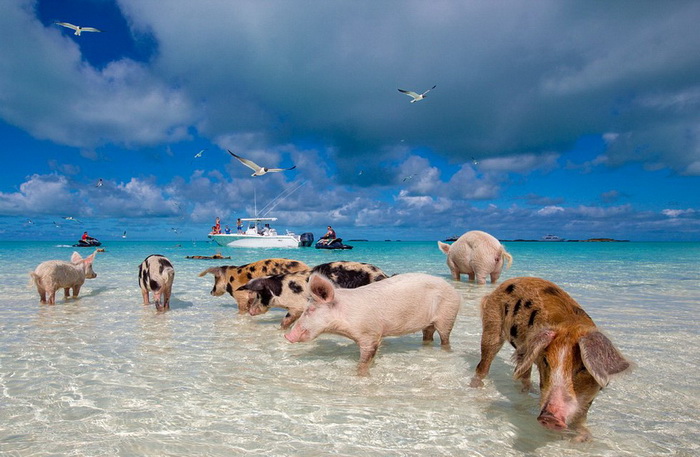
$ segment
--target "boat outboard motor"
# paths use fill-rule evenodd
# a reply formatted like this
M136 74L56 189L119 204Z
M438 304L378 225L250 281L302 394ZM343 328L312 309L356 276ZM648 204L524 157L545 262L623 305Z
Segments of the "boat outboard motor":
M307 233L302 233L300 236L300 246L304 247L308 247L312 246L314 241L314 237L313 233L309 232L305 232Z

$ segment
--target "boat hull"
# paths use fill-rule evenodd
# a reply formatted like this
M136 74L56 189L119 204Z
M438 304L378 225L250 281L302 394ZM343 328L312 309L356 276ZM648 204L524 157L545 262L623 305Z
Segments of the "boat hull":
M211 235L207 236L218 244L222 246L240 248L295 248L299 247L299 241L298 237L290 235L275 235L271 236L259 235L233 234L223 234Z

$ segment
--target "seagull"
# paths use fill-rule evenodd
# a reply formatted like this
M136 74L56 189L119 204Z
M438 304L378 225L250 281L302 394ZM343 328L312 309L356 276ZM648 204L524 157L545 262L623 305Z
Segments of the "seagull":
M423 100L428 92L436 88L435 84L432 88L427 90L421 94L417 94L416 92L399 89L398 88L399 92L400 92L412 97L411 103L414 103L418 101Z
M98 182L97 182L95 187L99 187L98 188L102 186L103 184L103 179L101 178L99 178Z
M195 160L197 158L201 158L204 151L206 151L206 149L204 149L200 150L197 154L194 155Z
M403 178L402 182L406 182L406 181L410 180L415 177L415 174L412 174Z
M122 237L122 238L126 238L127 237L127 233L128 232L124 231Z
M63 216L63 219L80 223L80 221L71 216Z
M31 219L27 219L27 224L30 225L34 224L34 223Z
M474 165L477 165L479 162L473 157L472 156L472 161Z
M251 161L247 159L241 157L235 154L228 150L229 154L238 159L241 163L255 171L251 176L255 177L263 175L270 172L278 172L295 169L296 165L289 168L270 168L262 167Z
M55 22L55 24L68 28L75 30L74 35L79 36L80 36L82 32L102 32L102 31L96 28L92 27L83 27L75 25L70 23L64 22Z

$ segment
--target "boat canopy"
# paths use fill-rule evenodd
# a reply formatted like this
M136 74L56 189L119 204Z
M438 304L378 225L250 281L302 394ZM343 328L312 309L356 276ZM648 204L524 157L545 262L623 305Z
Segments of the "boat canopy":
M241 221L245 221L248 222L252 221L257 222L271 221L275 221L278 219L273 217L272 218L258 217L256 218L241 218Z

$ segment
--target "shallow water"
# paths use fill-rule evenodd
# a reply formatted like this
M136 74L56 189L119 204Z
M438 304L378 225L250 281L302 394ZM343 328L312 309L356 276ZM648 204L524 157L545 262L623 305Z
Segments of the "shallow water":
M74 249L55 243L0 243L0 455L359 455L562 456L595 455L618 456L699 455L700 382L699 365L700 243L506 243L516 262L502 277L539 276L555 281L569 292L637 367L632 374L615 379L596 399L587 418L594 440L579 445L539 426L537 395L523 395L511 377L510 347L502 348L483 389L471 389L468 385L479 357L480 324L477 307L481 297L495 288L450 280L444 256L433 243L404 242L356 243L353 251L287 250L222 250L233 259L224 261L186 260L185 255L211 255L218 249L207 243L110 243L94 263L98 278L87 281L78 300L58 298L56 306L42 305L26 274L44 259L68 259ZM418 270L449 279L464 297L463 305L451 337L452 351L422 345L420 334L385 339L367 379L354 375L360 351L352 341L327 334L308 344L288 344L278 326L282 310L256 317L239 316L231 296L211 297L212 276L196 276L209 266L245 263L267 257L292 257L312 265L338 259L371 262L391 274ZM136 275L139 262L152 253L169 256L177 272L170 312L158 313L153 306L142 306Z

